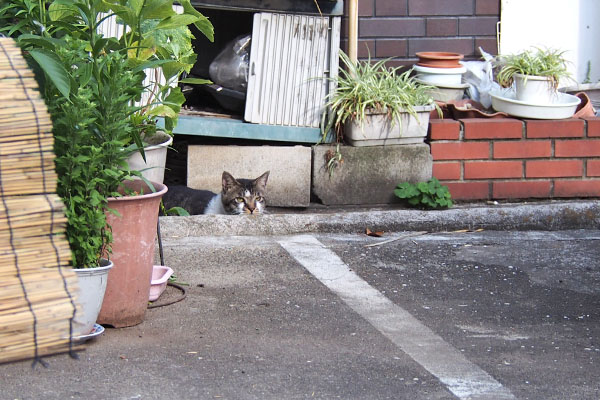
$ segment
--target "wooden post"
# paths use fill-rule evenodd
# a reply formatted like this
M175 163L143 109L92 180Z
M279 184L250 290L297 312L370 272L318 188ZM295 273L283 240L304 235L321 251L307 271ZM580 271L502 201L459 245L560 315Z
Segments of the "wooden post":
M358 0L348 0L349 19L348 24L348 55L351 61L357 61L358 28Z

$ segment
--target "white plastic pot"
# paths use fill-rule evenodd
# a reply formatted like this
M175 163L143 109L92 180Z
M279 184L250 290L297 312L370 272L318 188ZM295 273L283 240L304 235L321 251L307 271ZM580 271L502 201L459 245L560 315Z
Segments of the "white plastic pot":
M516 100L535 105L547 105L556 102L558 97L557 90L553 87L552 82L549 77L515 74L513 77L515 88Z
M99 314L105 294L109 270L113 267L113 263L102 258L100 267L74 269L77 276L80 291L78 299L81 307L76 314L74 320L75 324L73 333L74 337L90 334Z
M163 183L167 152L168 146L172 145L173 139L170 135L163 132L158 132L155 134L164 140L164 142L146 147L144 149L146 159L145 163L140 153L136 151L127 160L130 170L134 170L141 171L142 176L152 182Z
M451 85L460 85L462 80L462 76L466 71L466 67L456 68L433 68L414 65L414 69L416 72L418 79L428 84L444 86Z

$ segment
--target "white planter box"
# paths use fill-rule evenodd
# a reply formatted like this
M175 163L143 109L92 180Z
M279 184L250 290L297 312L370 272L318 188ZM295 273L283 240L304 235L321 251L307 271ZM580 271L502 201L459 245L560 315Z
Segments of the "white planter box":
M407 113L402 113L399 120L392 124L392 121L387 118L387 114L379 113L367 113L362 125L353 122L345 124L345 134L348 144L355 146L371 146L401 144L411 144L422 143L427 135L430 112L435 109L434 105L414 107L418 118L416 119L411 115Z

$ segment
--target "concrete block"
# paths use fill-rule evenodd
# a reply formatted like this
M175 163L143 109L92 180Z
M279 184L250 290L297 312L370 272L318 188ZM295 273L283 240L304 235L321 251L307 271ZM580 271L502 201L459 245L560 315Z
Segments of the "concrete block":
M339 146L344 161L337 166L330 178L327 166L327 154L328 150L335 151L335 145L319 145L313 147L313 193L326 205L390 204L400 202L392 192L399 182L416 182L429 180L432 175L432 158L428 144L412 144L410 145L396 145L365 147Z
M292 207L306 207L310 204L311 154L311 148L307 146L242 146L228 145L224 146L208 145L193 145L188 147L187 186L191 188L209 190L217 193L221 191L221 176L223 171L227 171L237 178L256 178L266 171L270 171L267 187L267 206Z

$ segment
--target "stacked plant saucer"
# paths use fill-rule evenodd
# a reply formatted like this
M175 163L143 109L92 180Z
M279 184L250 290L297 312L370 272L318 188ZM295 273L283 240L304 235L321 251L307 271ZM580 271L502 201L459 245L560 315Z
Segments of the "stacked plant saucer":
M431 91L431 95L435 100L445 102L462 99L465 90L469 85L462 83L462 75L466 72L466 68L460 63L464 55L458 53L442 52L418 52L416 54L419 59L418 63L414 65L414 69L417 75L417 79L425 84L436 87Z

